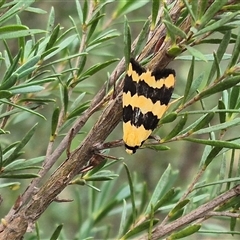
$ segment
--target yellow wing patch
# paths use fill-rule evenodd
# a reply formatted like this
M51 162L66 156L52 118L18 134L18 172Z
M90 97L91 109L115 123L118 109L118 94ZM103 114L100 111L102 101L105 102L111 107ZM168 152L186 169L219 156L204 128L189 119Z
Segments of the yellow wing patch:
M175 71L171 69L167 69L151 71L145 69L137 62L131 58L125 79L123 91L123 139L127 152L131 154L136 152L136 151L151 134L152 132L157 126L159 120L166 111L175 85Z

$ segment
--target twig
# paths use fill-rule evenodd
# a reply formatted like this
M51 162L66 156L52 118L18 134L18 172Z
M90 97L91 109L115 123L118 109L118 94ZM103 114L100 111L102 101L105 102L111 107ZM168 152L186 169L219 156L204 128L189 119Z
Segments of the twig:
M235 218L239 218L240 217L240 213L226 212L222 212L211 211L205 215L209 217L216 216L223 216Z
M152 240L156 240L169 234L181 227L185 226L185 225L193 222L198 219L203 217L208 216L209 213L213 213L213 209L229 200L234 197L240 195L240 185L237 185L237 186L219 196L205 204L199 207L186 215L181 217L174 221L164 226L157 226L153 231L152 236ZM138 239L140 240L147 240L149 236L145 235L142 237Z

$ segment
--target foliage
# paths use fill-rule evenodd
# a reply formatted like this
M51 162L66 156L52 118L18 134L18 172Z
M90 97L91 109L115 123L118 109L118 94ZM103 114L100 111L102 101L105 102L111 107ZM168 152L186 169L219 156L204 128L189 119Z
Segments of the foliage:
M175 1L169 5L155 0L151 4L146 1L117 1L111 0L75 1L76 18L69 17L70 26L66 29L56 23L54 7L47 13L34 5L34 1L15 0L0 2L0 38L2 42L0 96L0 145L0 188L4 190L0 197L0 202L10 190L17 190L22 185L30 184L13 205L12 210L19 212L31 209L35 196L34 187L45 193L47 205L54 201L62 206L72 200L63 198L46 198L52 194L51 183L48 173L59 173L67 161L72 161L74 170L74 158L83 144L91 139L87 133L92 126L96 126L100 120L121 90L122 74L125 68L120 63L112 73L107 76L106 71L119 60L116 56L116 50L111 48L116 41L123 41L124 45L118 54L128 62L130 56L146 53L143 60L150 59L149 67L156 63L157 55L165 56L168 62L175 59L180 62L187 61L189 70L184 70L184 76L186 80L181 88L175 90L174 99L169 110L161 120L157 132L161 137L161 141L149 140L142 146L156 151L155 156L163 150L173 151L168 145L174 143L186 142L186 146L203 146L202 156L192 176L185 180L188 187L183 184L179 187L177 181L181 181L180 172L169 164L157 180L153 192L127 164L120 163L121 158L113 157L106 161L105 156L110 153L105 148L117 146L114 141L107 147L100 141L93 151L105 149L100 155L93 154L82 163L85 167L68 176L66 182L58 174L59 194L68 184L67 191L75 186L75 200L78 210L75 217L67 210L64 225L56 217L53 225L58 225L55 229L51 228L52 234L45 232L41 222L41 213L50 209L41 210L39 222L34 222L36 230L32 234L26 233L27 239L66 239L70 237L65 225L75 225L72 239L129 239L136 237L143 239L158 239L164 236L168 239L176 239L199 234L205 237L222 234L234 237L240 234L236 224L239 217L239 158L240 140L238 131L239 125L240 90L239 51L240 47L239 20L239 4L234 1ZM130 19L132 12L141 10L147 6L151 11L151 20L141 21L142 28L136 40L133 40L133 30ZM44 14L48 16L46 29L32 29L22 23L21 15L27 12L35 15ZM152 40L160 26L166 29L164 42L159 36L154 45ZM94 123L86 123L96 111L102 114ZM5 217L1 214L3 230L9 226L9 216ZM162 126L171 128L168 133L161 134ZM126 172L127 182L117 181ZM36 136L43 130L44 138ZM41 130L41 121L45 122L45 128ZM93 79L100 79L108 78L105 82ZM31 151L32 146L36 147L37 151ZM122 27L116 29L116 22ZM159 48L162 43L165 52ZM150 45L151 51L144 51ZM103 129L102 134L110 134ZM97 64L94 58L101 59ZM217 168L217 174L211 174ZM29 178L33 179L31 183L27 182ZM221 224L213 219L220 219ZM187 157L192 159L193 153ZM62 166L60 160L65 160ZM53 169L55 163L59 166ZM44 179L44 184L39 182Z

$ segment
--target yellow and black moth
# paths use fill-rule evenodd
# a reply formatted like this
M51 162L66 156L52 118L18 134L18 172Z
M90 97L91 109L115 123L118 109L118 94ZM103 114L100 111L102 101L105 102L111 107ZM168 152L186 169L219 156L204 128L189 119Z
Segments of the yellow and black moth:
M142 67L137 61L131 58L126 75L124 80L123 95L123 139L127 153L132 154L136 152L136 151L148 138L157 125L160 119L166 111L174 89L175 83L175 71L171 69L164 69L151 71Z

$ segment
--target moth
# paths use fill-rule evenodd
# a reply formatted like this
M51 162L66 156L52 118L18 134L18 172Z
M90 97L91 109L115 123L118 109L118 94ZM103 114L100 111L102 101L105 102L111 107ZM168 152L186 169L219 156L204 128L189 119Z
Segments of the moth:
M160 119L166 111L174 89L175 83L175 71L172 69L165 69L159 70L159 69L152 71L141 66L135 59L131 58L124 81L123 94L122 100L123 104L123 139L127 153L132 154L148 139L152 132L157 126Z

